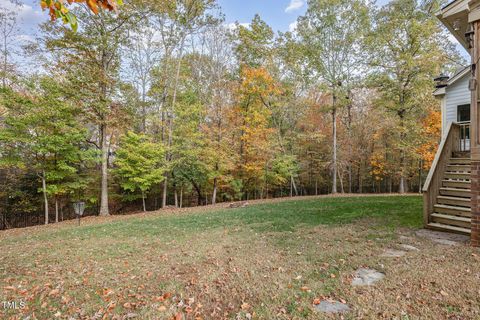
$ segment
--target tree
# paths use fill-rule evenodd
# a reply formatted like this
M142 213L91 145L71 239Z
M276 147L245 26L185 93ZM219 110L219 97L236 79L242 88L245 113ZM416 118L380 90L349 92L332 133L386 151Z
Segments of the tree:
M49 78L41 78L30 83L29 87L34 96L17 93L9 89L2 89L2 103L7 108L8 113L5 119L5 127L0 130L0 142L3 146L1 162L5 165L21 168L32 168L41 181L41 189L44 198L45 212L45 224L49 223L49 197L55 196L56 222L58 222L58 196L74 192L83 186L77 174L81 163L85 164L92 157L84 147L86 139L86 130L80 126L77 117L79 111L70 101L66 100L64 88L53 79Z
M146 136L130 131L121 138L120 145L116 152L115 161L115 173L118 177L120 181L120 186L126 191L133 192L140 191L143 205L143 210L146 211L146 202L145 204L146 195L154 184L159 183L163 180L163 175L165 170L163 161L164 157L164 149L160 144L152 142L152 140Z
M444 40L448 37L439 29L437 21L433 14L438 6L436 2L419 3L414 0L394 0L384 7L375 15L375 27L369 38L369 45L372 52L371 66L375 72L371 75L375 86L378 87L381 95L377 102L378 106L386 109L397 117L396 129L397 136L394 147L398 153L399 164L395 173L399 176L399 192L403 193L407 191L408 160L412 158L413 145L416 141L417 130L411 130L418 125L417 119L422 117L431 95L426 93L433 87L433 79L440 71L443 66L448 64L455 52L450 42Z
M42 10L48 10L51 20L54 21L57 19L61 19L64 23L68 23L75 32L78 28L77 17L74 13L70 12L68 7L64 0L41 0L40 3ZM68 5L71 5L73 3L84 3L89 10L94 14L98 14L100 8L110 11L116 11L118 5L122 5L124 1L120 0L67 0Z
M14 68L14 65L11 60L10 61L13 52L15 41L18 35L18 28L17 13L6 8L7 7L0 6L0 49L1 69L0 73L2 80L2 87L6 89L8 80L12 72L12 68Z
M305 58L312 71L311 77L320 78L330 93L332 98L331 106L332 124L332 193L337 193L337 175L338 171L337 156L337 111L338 107L345 104L345 98L358 80L362 73L364 38L370 24L368 3L363 0L309 0L306 14L298 20L297 33L304 48Z
M79 102L88 114L90 121L94 122L98 129L95 133L95 144L101 153L100 167L101 177L100 208L99 215L104 216L109 215L108 178L109 153L110 149L112 116L119 106L114 99L118 89L119 80L120 48L126 42L128 35L127 31L142 19L141 10L137 2L132 1L116 16L106 12L101 12L94 14L84 8L79 8L73 11L83 24L81 30L74 32L66 28L57 29L50 24L45 24L44 29L46 33L46 47L55 57L55 62L61 65L59 69L64 68Z
M172 144L174 125L174 112L177 102L178 88L182 58L187 48L187 41L206 27L212 25L219 23L219 20L211 15L211 11L217 6L214 0L181 0L166 6L166 10L159 10L155 16L155 25L160 35L165 54L161 65L156 74L156 80L153 85L152 92L157 101L161 124L161 139L167 146L165 155L167 163L171 161L172 157L170 151ZM165 207L167 203L168 183L168 172L166 172L163 184L162 207Z

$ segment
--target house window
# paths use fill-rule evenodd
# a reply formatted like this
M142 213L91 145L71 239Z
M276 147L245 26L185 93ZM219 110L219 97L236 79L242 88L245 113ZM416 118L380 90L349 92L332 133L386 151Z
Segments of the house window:
M461 105L457 106L457 122L466 122L470 121L470 105L468 104L466 105Z

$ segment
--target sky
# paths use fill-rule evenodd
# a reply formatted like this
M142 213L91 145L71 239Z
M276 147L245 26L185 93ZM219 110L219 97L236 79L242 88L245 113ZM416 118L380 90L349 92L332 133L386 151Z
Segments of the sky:
M255 14L259 14L263 20L267 22L271 26L274 31L280 31L284 32L290 30L293 26L299 15L304 14L306 9L306 1L302 0L218 0L219 3L225 16L227 24L238 22L242 24L249 23L253 18Z
M259 14L263 20L271 26L274 31L280 31L284 32L290 30L294 26L298 16L303 15L306 9L306 0L217 0L225 15L226 23L231 24L238 22L242 24L248 24L253 18L255 14ZM23 5L17 9L21 23L20 33L26 37L31 36L39 23L48 18L48 12L42 12L39 4L39 0L20 0ZM0 0L1 4L14 8L15 6L7 2L10 0ZM378 3L385 3L389 0L379 0Z
M225 16L226 24L232 24L236 22L246 25L252 20L255 14L259 14L263 20L271 26L274 31L279 31L283 32L291 30L294 28L297 18L305 13L307 4L307 0L217 0ZM42 12L39 4L39 0L19 0L23 4L18 7L10 3L9 0L0 0L0 5L9 7L18 12L19 22L19 26L18 39L33 40L39 23L48 19L48 14L46 11ZM376 4L383 5L390 0L378 0ZM466 52L459 47L459 51L466 56Z

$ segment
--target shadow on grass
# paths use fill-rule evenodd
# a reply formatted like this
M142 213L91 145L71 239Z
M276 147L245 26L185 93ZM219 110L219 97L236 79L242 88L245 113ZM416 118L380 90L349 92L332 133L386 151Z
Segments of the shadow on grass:
M314 227L320 225L339 225L353 223L359 219L370 218L376 225L391 229L399 227L407 227L416 228L422 226L422 202L420 197L412 196L404 197L400 196L369 197L329 198L305 200L296 200L265 204L252 205L245 208L233 209L227 209L177 216L156 216L145 219L132 219L97 225L66 229L48 233L39 234L37 239L46 239L72 237L83 239L94 237L100 238L105 237L121 238L138 237L168 239L185 236L193 236L197 233L219 228L248 228L260 233L295 231L299 227Z

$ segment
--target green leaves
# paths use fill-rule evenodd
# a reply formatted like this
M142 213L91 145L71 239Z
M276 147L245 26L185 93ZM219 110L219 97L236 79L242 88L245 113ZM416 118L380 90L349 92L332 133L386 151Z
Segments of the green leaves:
M83 146L86 140L86 130L81 127L77 117L78 112L74 105L65 100L65 93L61 83L52 78L47 77L31 78L30 86L36 89L27 94L6 90L2 94L2 100L8 112L5 118L5 127L0 130L0 142L3 146L0 161L4 166L20 168L27 168L39 172L45 171L47 186L47 193L51 195L59 195L74 192L80 185L73 186L72 181L79 182L78 172L80 164L86 165L93 159L93 154Z
M151 186L156 183L160 183L164 179L163 175L165 170L164 165L164 149L162 145L152 141L149 137L129 131L121 139L120 146L116 153L114 174L119 178L121 188L127 191L132 192L141 191L142 194L150 190Z

